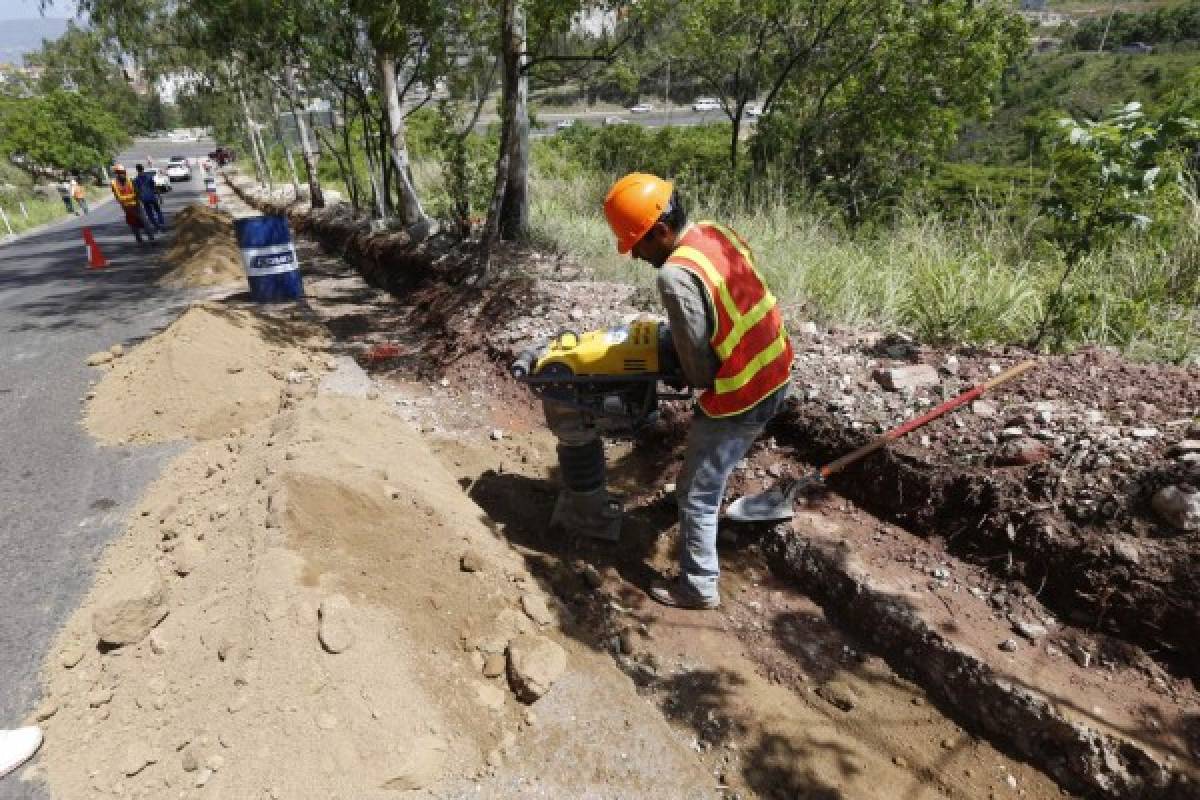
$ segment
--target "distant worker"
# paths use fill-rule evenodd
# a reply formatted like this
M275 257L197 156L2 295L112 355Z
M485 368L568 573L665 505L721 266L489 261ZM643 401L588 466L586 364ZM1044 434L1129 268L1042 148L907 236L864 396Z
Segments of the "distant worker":
M160 232L166 232L165 220L153 176L145 172L143 165L139 163L136 167L137 176L133 182L138 191L139 198L149 222Z
M126 170L122 164L115 164L112 169L114 177L111 183L111 190L124 212L126 222L134 233L136 241L141 245L143 228L151 242L155 241L154 236L138 197L138 191L133 182L129 180Z
M65 208L68 213L73 213L78 214L73 205L70 183L65 179L57 184L56 188L64 204Z
M793 350L775 299L756 268L749 246L733 230L714 222L688 222L683 203L673 184L650 174L631 173L615 183L604 200L604 212L621 254L629 254L658 268L657 287L668 317L673 343L689 385L700 390L676 491L680 528L680 575L676 581L650 590L651 598L666 605L695 609L719 607L717 536L718 513L728 478L770 420L782 409L788 396Z
M72 176L70 181L71 195L77 206L86 215L91 213L86 195L86 191L82 184L80 184L76 176Z

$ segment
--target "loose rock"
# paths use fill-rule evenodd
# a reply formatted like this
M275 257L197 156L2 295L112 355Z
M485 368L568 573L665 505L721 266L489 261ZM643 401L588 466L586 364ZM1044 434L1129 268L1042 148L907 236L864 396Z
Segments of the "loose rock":
M110 362L114 359L112 353L105 351L99 351L88 356L86 360L87 366L99 366Z
M506 664L506 660L503 654L499 653L494 653L488 655L484 660L482 669L482 673L485 677L492 678L498 677L504 673Z
M540 626L545 626L551 624L555 619L554 615L549 608L543 598L539 595L531 593L526 593L521 596L521 605L526 614L536 623Z
M886 389L894 391L937 385L940 381L937 371L934 367L927 365L917 365L913 366L877 370L872 377Z
M173 550L174 571L180 576L186 576L195 570L203 561L206 555L206 549L202 543L192 538L187 538Z
M151 566L137 574L122 587L114 600L100 607L93 615L93 628L100 641L113 646L131 645L139 642L168 614L167 589Z
M127 748L122 760L120 769L123 774L131 777L139 773L148 766L157 762L157 758L152 748L146 742L134 742Z
M1034 439L1026 437L1021 437L1007 442L1000 447L995 457L996 464L1007 466L1022 466L1029 465L1043 461L1049 458L1052 451L1047 445Z
M460 563L460 567L462 571L470 573L480 572L484 571L486 565L484 559L479 554L474 551L468 551L461 556Z
M319 620L318 637L323 648L331 654L338 654L350 648L355 640L351 619L352 607L344 595L334 594L323 599L318 612Z
M841 711L848 712L854 709L857 704L857 697L850 687L839 681L830 681L817 689L816 694Z
M437 781L443 770L448 749L447 743L439 737L428 735L417 738L406 747L393 764L387 765L387 774L394 776L382 783L381 788L394 791L406 791L420 789Z
M1165 522L1178 529L1188 531L1200 530L1200 492L1189 492L1176 485L1162 488L1153 496L1152 507Z
M507 648L509 681L518 698L527 703L534 703L547 692L566 669L567 657L562 647L552 640L539 635L523 635L515 638Z

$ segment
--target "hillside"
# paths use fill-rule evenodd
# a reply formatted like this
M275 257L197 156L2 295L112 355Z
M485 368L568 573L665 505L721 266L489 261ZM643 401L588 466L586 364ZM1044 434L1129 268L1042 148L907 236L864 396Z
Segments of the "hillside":
M965 132L951 159L998 165L1027 164L1030 153L1025 130L1030 121L1045 112L1066 112L1076 116L1095 117L1114 105L1136 100L1151 106L1164 102L1173 93L1188 85L1188 74L1200 67L1200 50L1179 50L1148 54L1128 54L1064 52L1031 55L1006 77L995 115L988 121L971 126Z

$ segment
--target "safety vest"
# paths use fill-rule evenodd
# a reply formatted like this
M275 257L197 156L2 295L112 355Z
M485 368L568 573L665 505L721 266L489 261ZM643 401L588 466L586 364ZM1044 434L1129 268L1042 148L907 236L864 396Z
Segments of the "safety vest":
M131 181L127 179L123 185L119 183L116 179L112 179L111 186L114 195L122 207L131 207L136 206L138 202L136 189Z
M776 300L755 268L749 248L735 232L714 222L698 222L684 231L666 263L685 269L698 277L706 289L709 310L715 322L710 343L720 362L713 387L704 391L699 398L699 406L709 417L724 417L744 412L752 408L786 383L789 377L794 354Z

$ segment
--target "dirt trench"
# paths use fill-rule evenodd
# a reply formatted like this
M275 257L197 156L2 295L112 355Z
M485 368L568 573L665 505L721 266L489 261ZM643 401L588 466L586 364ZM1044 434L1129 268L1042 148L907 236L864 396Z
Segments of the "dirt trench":
M430 435L460 440L464 431L477 435L494 425L532 432L540 425L528 394L507 380L503 368L520 335L532 333L522 318L539 309L546 299L526 272L499 291L474 297L450 285L387 278L388 265L377 258L366 271L374 284L398 290L401 309L381 301L366 313L347 307L327 320L331 328L356 345L362 360L377 376L424 383L410 385L412 395L397 398ZM624 475L630 494L633 547L609 554L586 543L546 541L543 529L553 497L553 471L547 443L520 454L518 467L505 444L485 445L472 455L456 454L453 463L474 500L497 522L497 529L521 548L538 574L561 596L585 608L590 604L577 595L588 574L571 563L580 556L609 569L601 588L616 597L616 606L642 614L641 591L655 571L671 564L668 544L673 512L661 489L672 477L662 466L682 442L683 417L669 415L635 450L619 452L617 476ZM834 593L813 592L843 631L857 631L863 638L856 641L831 624L820 607L788 590L797 579L805 589L816 589L822 575L803 574L780 559L778 546L758 547L764 531L733 531L725 564L729 578L746 596L747 618L739 628L737 607L721 625L732 631L749 662L741 664L769 682L791 675L790 693L803 697L807 688L822 713L837 707L838 688L828 689L842 670L870 662L869 650L887 655L893 664L925 686L976 736L975 745L992 738L1014 748L1013 737L1005 735L1003 713L985 721L978 718L986 703L952 698L953 688L940 689L936 675L909 667L920 660L920 648L903 647L903 636L889 640L871 636L871 629L887 619L877 613L857 619L828 604ZM988 566L991 551L945 548L938 528L928 528L937 515L921 517L909 509L945 509L944 492L925 502L899 504L880 499L893 497L870 470L833 486L843 496L830 495L815 502L816 514L836 516L839 535L855 529L868 536L890 540L889 562L901 558L913 574L904 579L927 582L929 570L954 572L954 594L967 587L966 575L971 575L973 592L986 586L989 597L1007 595L999 614L1010 616L1042 608L1038 600L1044 586L1031 587L1019 567L1034 560L1032 552L1006 547L1004 570ZM787 418L772 427L769 445L760 449L735 479L733 490L756 489L781 469L799 469L857 442L862 437L830 414ZM1091 681L1135 682L1141 689L1189 706L1195 699L1189 688L1121 641L1086 635L1074 642L1077 631L1066 630L1044 649L1052 658L1038 658L1040 671L1056 671L1065 685L1076 678L1056 660L1093 657L1111 673ZM1152 714L1116 734L1135 733L1170 764L1194 759L1195 735L1187 716ZM618 661L651 692L663 684L653 659L648 665L620 651L630 643L626 630L637 630L632 650L645 634L602 604L598 612L581 615L594 620L595 646L617 651ZM1065 785L1092 792L1071 769L1055 769L1054 760L1069 758L1027 751L1052 745L1052 733L1013 749L1047 768ZM810 660L813 648L796 644L807 634L843 641L836 668L826 659ZM599 314L627 308L628 290L589 286ZM743 789L772 796L754 776L772 773L763 757L730 772L743 778ZM1128 785L1114 785L1100 792L1106 796L1188 796L1186 788L1154 790L1161 793L1142 794L1137 776ZM933 742L919 754L930 782L949 781L937 758L929 757ZM1101 729L1108 710L1094 704L1082 716ZM1006 778L1003 785L970 786L967 797L1011 788ZM906 500L921 496L921 483L896 483ZM937 594L952 619L964 598ZM776 755L811 751L793 740L780 743ZM997 609L982 601L992 632L1007 630L1007 623L996 628ZM1156 770L1163 762L1142 763L1135 757L1121 768ZM467 470L462 465L499 459L500 468ZM507 255L517 263L538 261L541 256L517 251ZM678 639L682 651L698 646L694 630ZM884 464L910 463L911 457L902 450L886 459ZM935 742L940 749L952 750L957 733ZM793 629L778 620L790 618L813 622ZM705 706L704 698L694 692L686 707ZM905 682L892 672L888 681L868 681L870 685ZM1011 546L1013 536L1010 517L1002 529ZM761 620L764 610L775 620L769 632ZM934 472L920 463L910 471L919 475ZM906 767L914 762L902 753L893 757ZM338 277L350 297L352 278ZM754 700L751 716L768 704ZM966 766L962 776L971 780L977 772ZM434 380L434 400L423 393ZM456 413L443 411L456 403L465 405ZM729 640L718 637L719 649L729 649ZM336 225L323 234L327 247ZM1071 689L1064 685L1061 700L1066 703ZM442 264L453 263L453 254L443 254ZM995 647L995 641L978 641L980 647ZM813 776L798 775L797 787ZM743 721L730 729L754 727ZM772 779L790 785L786 775ZM908 530L919 530L923 537L912 537ZM964 555L978 564L958 561ZM899 529L888 520L905 523ZM891 670L879 662L885 675ZM1133 708L1116 715L1133 714Z

